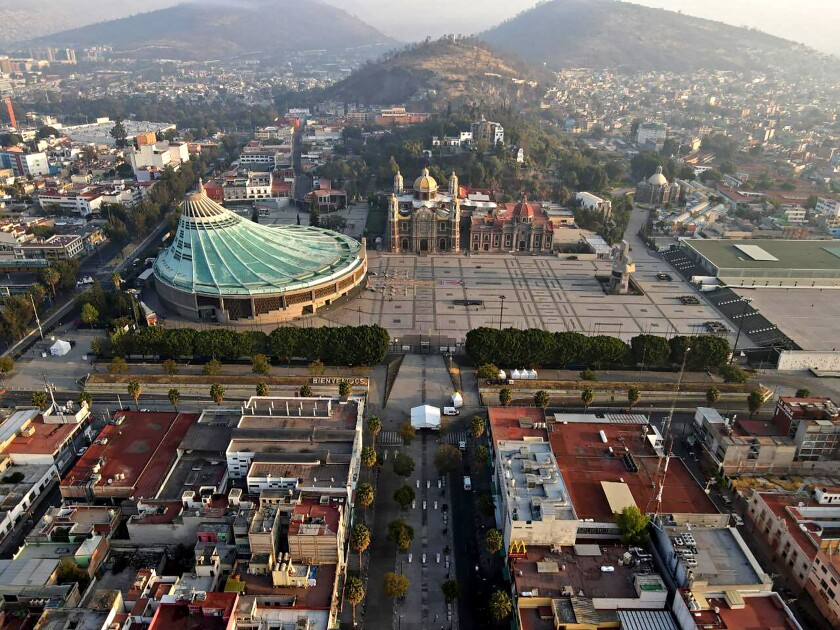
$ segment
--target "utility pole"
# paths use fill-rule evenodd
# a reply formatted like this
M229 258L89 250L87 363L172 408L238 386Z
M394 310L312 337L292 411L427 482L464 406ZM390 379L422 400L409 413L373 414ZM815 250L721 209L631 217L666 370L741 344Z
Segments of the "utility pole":
M734 361L736 352L746 314L747 307L752 300L745 298L741 298L744 303L744 305L741 316L737 333L735 343L733 347L732 355L729 362L730 366Z
M34 300L32 293L29 293L30 300L33 307L34 314L40 337L43 342L44 339L43 332L40 320L38 314L37 309L35 305Z
M500 314L499 329L501 332L502 328L503 316L504 309L504 305L506 298L506 296L502 295L499 296L500 302Z

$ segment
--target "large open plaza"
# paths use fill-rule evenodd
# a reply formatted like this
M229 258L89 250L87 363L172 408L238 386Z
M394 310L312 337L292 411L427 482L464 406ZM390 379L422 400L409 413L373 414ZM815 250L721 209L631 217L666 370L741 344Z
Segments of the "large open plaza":
M690 285L672 271L670 280L659 280L656 274L671 271L664 261L644 253L638 259L634 278L644 295L607 295L596 277L609 275L610 261L569 260L565 257L499 254L493 255L434 255L422 257L371 253L369 257L369 276L366 290L358 297L317 314L315 318L338 324L376 323L386 328L394 338L423 335L433 346L447 338L462 342L468 330L482 326L495 327L502 326L613 335L628 339L640 333L668 336L705 333L707 321L726 325L733 339L735 331ZM679 297L693 294L701 302L696 305L684 304Z

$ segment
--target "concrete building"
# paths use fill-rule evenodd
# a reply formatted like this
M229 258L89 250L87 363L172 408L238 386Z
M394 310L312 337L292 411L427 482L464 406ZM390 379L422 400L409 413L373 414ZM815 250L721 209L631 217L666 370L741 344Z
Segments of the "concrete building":
M127 157L138 181L148 181L157 179L159 173L169 166L177 170L182 163L189 160L189 151L187 143L170 143L165 141L152 144L141 144L137 149L127 151Z
M500 123L488 121L482 116L480 120L475 122L471 123L470 130L471 136L473 143L484 141L492 148L500 143L504 143L504 128Z
M89 186L76 190L63 192L56 189L48 188L34 195L42 209L49 213L50 206L56 206L65 211L76 213L83 217L87 217L94 213L98 213L100 208L105 201L102 194L98 187Z
M611 215L612 209L610 200L606 200L591 193L587 192L577 192L575 199L579 206L582 208L603 214L605 220L609 219Z
M54 464L41 464L13 465L10 457L4 455L0 460L0 539L4 539L18 525L20 521L28 516L41 495L52 490L59 477L58 470Z
M667 137L667 126L661 123L653 122L644 122L639 125L636 135L636 143L639 145L652 145L657 147L661 147Z
M552 251L555 231L554 224L541 204L529 202L526 196L517 204L504 203L484 212L474 211L471 218L469 247L472 252L502 252L517 251L537 253L547 253Z
M0 169L11 169L15 177L40 176L45 176L50 174L50 166L49 161L45 153L41 152L33 153L26 152L21 149L15 147L10 149L0 150Z
M44 240L37 239L21 244L15 251L17 255L18 251L25 259L44 259L50 261L72 260L80 256L87 251L84 238L77 235L60 235L56 234Z

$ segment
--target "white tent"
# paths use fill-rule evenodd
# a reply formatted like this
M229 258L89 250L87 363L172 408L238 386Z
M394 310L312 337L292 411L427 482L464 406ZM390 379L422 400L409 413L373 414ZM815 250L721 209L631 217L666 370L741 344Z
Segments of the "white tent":
M435 407L428 405L422 405L411 409L411 424L414 429L426 429L439 430L441 422L441 412L440 408Z
M67 354L71 349L71 345L69 342L58 339L50 348L50 354L53 356L63 356Z

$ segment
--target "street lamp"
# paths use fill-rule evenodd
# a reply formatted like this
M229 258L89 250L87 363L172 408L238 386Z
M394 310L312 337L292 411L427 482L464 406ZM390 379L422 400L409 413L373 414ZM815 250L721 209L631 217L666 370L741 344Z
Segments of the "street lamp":
M502 327L503 315L504 307L504 303L506 299L506 296L502 295L499 296L500 302L500 313L499 330L501 331Z
M734 361L736 349L740 338L742 329L746 314L747 307L752 300L747 298L741 298L744 303L744 305L741 316L735 342L733 346L732 356L730 358L729 364L731 365Z

